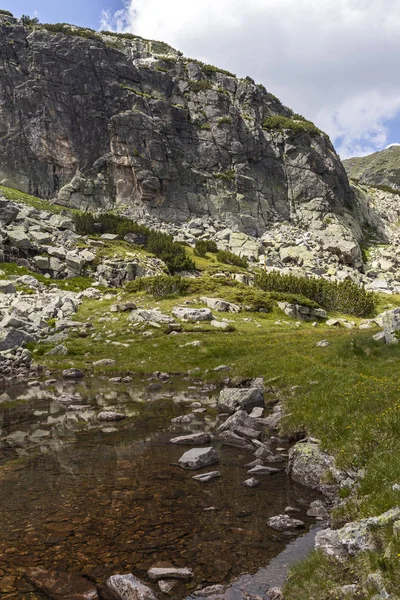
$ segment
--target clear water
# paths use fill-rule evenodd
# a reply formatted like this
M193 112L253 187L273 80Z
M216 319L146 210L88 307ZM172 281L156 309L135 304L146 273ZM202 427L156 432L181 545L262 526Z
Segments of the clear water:
M267 518L283 512L288 505L302 509L295 516L305 521L308 528L314 521L305 515L310 503L316 496L292 482L283 471L273 476L260 478L262 482L258 488L248 489L242 484L249 476L245 465L255 458L251 452L221 446L214 440L220 456L220 464L198 472L219 469L221 478L203 484L192 479L194 472L182 470L174 464L187 448L170 444L171 437L191 432L215 430L217 413L212 406L218 393L181 380L163 384L161 391L152 393L145 390L150 381L137 381L127 385L116 385L97 377L78 385L61 383L49 388L11 389L0 397L0 588L5 598L31 599L41 597L33 591L23 575L29 567L57 568L82 574L100 584L111 574L131 572L146 581L147 569L160 563L191 567L196 575L193 581L176 589L172 597L182 598L199 586L231 582L244 574L255 575L285 548L289 539L287 534L272 531L267 525ZM170 425L171 417L191 412L189 405L196 400L208 409L187 426ZM77 412L68 411L56 398L62 393L78 393L90 408ZM105 408L123 412L130 417L118 423L99 423L96 415ZM268 583L263 576L262 585L265 591Z

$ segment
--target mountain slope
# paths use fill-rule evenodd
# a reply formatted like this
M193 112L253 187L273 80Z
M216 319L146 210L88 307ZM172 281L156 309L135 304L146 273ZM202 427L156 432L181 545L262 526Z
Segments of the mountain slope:
M400 190L400 146L391 146L391 147L364 157L357 157L344 160L343 164L350 179L358 180L362 183L373 186L386 186L395 190Z
M130 35L102 34L66 25L23 26L15 19L0 15L0 178L3 184L73 207L86 208L129 206L134 217L149 214L168 221L180 222L197 215L217 216L233 228L255 235L261 235L273 221L291 221L303 227L321 229L324 218L334 225L333 233L342 237L360 237L359 228L353 218L354 195L349 186L345 171L328 138L312 124L283 106L274 96L248 78L241 80L226 72L184 57L165 44L149 41Z

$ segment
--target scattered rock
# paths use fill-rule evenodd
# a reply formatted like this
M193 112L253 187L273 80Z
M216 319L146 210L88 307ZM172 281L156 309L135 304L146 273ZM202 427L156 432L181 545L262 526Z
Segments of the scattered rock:
M123 420L127 418L127 415L113 411L103 411L99 413L97 417L99 421L108 422L119 421Z
M211 472L206 473L199 475L193 476L193 480L194 479L201 482L207 482L220 477L220 472L218 471L213 471Z
M116 575L112 576L107 580L106 584L109 590L113 592L118 600L157 600L157 597L151 589L143 584L138 578L131 574L125 575Z
M196 470L219 462L218 452L212 447L207 447L205 448L194 448L184 453L178 461L178 465L185 469Z
M192 579L195 576L192 570L188 568L158 568L154 567L149 569L147 573L148 578L152 581L156 581L168 579L175 579L187 581Z
M191 445L206 444L211 442L211 438L210 434L202 432L177 437L170 440L171 443L181 445Z
M62 371L62 374L65 379L79 379L84 377L84 374L82 370L75 368L69 368Z
M198 308L191 308L178 306L173 308L172 313L175 317L181 320L189 322L195 322L212 321L213 317L211 310L204 308L196 309Z
M247 487L252 488L257 487L260 483L261 482L253 477L251 477L243 482L243 486L244 485Z
M286 514L282 514L269 518L267 522L269 527L277 531L286 531L291 529L295 529L302 528L305 526L304 522L298 519L294 519L290 517Z
M258 407L264 408L264 399L262 391L258 388L251 388L247 389L237 388L224 388L221 392L217 403L219 412L225 412L232 413L238 410L242 410L248 413L252 412L253 408Z

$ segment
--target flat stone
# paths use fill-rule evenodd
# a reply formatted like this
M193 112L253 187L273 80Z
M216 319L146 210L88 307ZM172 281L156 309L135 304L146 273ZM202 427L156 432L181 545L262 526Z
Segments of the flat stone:
M261 465L257 465L248 471L249 476L250 475L271 475L275 474L279 472L279 469L278 469L271 467Z
M116 360L112 359L102 359L92 363L94 367L105 366L113 366L116 364Z
M47 570L39 568L33 568L27 571L27 576L29 580L37 590L45 594L53 600L98 600L99 598L95 585L91 582L77 574L54 570Z
M247 487L252 488L257 487L260 483L261 482L253 477L251 477L243 482L243 485Z
M193 322L212 321L213 317L211 310L207 308L192 308L177 306L172 309L172 313L175 317L188 322Z
M149 569L147 573L148 578L152 581L157 581L165 579L176 579L186 581L191 580L194 576L193 571L189 568L173 568L175 567L167 568L158 568L154 567Z
M220 472L218 471L214 471L210 472L198 475L191 477L195 480L202 482L207 482L220 477Z
M153 591L132 574L121 575L114 575L109 578L106 583L108 589L112 591L115 596L118 600L157 600L157 597Z
M210 434L204 432L195 433L183 436L176 437L170 440L171 444L184 445L191 445L206 444L211 442L211 438Z
M202 468L219 462L219 457L217 452L214 448L210 447L204 448L194 448L184 453L178 461L178 465L186 469L194 470Z
M120 421L126 419L127 415L113 411L103 411L99 413L97 417L99 421L108 422L116 421Z
M248 440L238 435L231 431L224 431L219 435L219 439L223 445L240 448L251 450L254 449L252 443Z
M171 423L176 424L187 424L193 421L194 417L194 415L193 413L189 413L189 414L176 417L172 419L171 418Z

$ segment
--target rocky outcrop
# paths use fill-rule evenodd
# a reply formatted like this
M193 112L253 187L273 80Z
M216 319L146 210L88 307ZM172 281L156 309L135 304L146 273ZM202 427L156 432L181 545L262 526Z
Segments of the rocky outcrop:
M8 66L0 70L1 106L0 177L6 184L71 207L88 208L127 206L135 216L155 215L167 221L183 222L194 216L218 217L231 228L254 235L262 234L273 222L285 220L294 222L305 228L325 228L324 219L329 219L339 238L354 243L360 232L352 216L354 200L344 169L328 138L314 127L307 131L301 121L260 85L186 58L165 44L149 42L134 36L130 39L65 27L63 31L51 31L39 25L24 28L17 20L0 20L0 64ZM269 125L269 118L276 115L289 119L277 127ZM238 247L251 252L243 240L237 240Z

